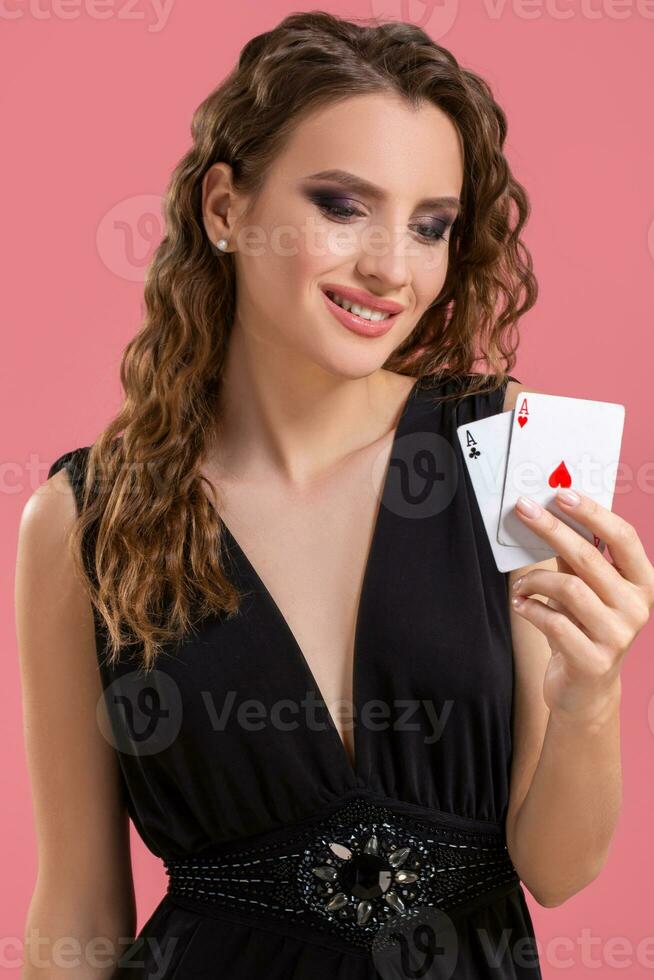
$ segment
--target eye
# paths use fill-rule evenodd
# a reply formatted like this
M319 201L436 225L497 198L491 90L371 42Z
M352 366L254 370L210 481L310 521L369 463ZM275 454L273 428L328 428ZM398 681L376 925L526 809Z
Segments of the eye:
M445 232L451 227L452 222L440 222L433 224L426 224L415 226L424 230L420 233L430 244L449 240L445 238Z
M323 202L316 202L317 205L320 211L334 217L346 219L355 215L359 216L363 216L361 212L351 206L334 204Z
M321 212L336 221L346 221L350 218L356 216L361 217L365 216L361 211L347 203L334 199L315 198L314 203ZM419 230L418 234L427 245L435 245L446 240L445 233L452 225L454 221L437 221L433 223L418 224L413 227Z

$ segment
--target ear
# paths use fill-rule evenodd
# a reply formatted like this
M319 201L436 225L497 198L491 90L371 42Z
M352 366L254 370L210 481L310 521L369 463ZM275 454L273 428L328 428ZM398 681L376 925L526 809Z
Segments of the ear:
M234 186L232 167L228 163L220 162L210 167L204 176L202 184L202 210L204 227L209 240L214 244L221 238L227 239L231 247L235 247L238 220L245 209L246 201L245 196L237 192ZM228 246L227 252L232 249Z

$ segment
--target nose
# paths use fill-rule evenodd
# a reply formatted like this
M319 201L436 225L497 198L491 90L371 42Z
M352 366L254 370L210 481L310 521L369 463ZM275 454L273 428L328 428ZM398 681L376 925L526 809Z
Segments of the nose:
M410 246L405 233L401 230L394 232L385 225L377 225L370 235L363 235L360 244L360 252L356 267L362 277L368 279L373 278L379 281L379 288L396 293L410 280L410 265L411 257L409 253Z

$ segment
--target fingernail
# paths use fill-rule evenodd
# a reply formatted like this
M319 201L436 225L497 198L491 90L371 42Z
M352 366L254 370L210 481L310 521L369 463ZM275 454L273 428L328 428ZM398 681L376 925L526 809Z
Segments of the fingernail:
M538 516L542 513L542 508L534 501L529 498L519 496L516 502L516 506L519 511L528 517L534 518Z
M565 504L572 506L577 505L580 501L580 496L574 491L566 488L558 490L556 499L561 501Z
M516 580L513 584L512 586L513 590L518 590L520 585L523 580L524 576L522 576Z
M521 607L524 601L524 597L522 596L514 596L511 601L513 605L516 609Z

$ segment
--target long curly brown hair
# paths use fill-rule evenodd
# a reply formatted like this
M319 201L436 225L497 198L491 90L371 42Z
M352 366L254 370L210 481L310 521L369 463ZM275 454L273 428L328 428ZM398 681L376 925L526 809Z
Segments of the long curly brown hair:
M204 174L218 161L232 165L236 187L247 194L261 187L271 164L300 120L337 100L365 93L400 95L413 108L428 99L449 115L461 136L465 163L460 212L450 232L448 273L441 293L384 365L388 370L441 381L469 374L480 355L488 363L490 374L475 374L468 391L499 388L515 363L517 320L536 302L537 290L530 253L519 236L529 214L528 195L512 175L503 151L507 130L506 118L484 79L460 66L454 56L417 27L404 22L348 21L320 10L286 16L278 26L249 40L229 76L197 107L192 120L192 145L173 172L164 203L166 232L150 264L144 290L146 315L141 329L124 350L120 373L125 395L121 409L89 450L83 504L71 536L74 559L86 585L96 620L104 627L108 660L119 659L121 648L136 646L144 669L149 669L165 643L176 643L205 616L235 614L243 597L224 571L223 525L203 486L200 469L209 437L215 435L217 395L235 307L235 278L231 255L219 253L204 232L201 195ZM84 559L92 540L90 566Z

